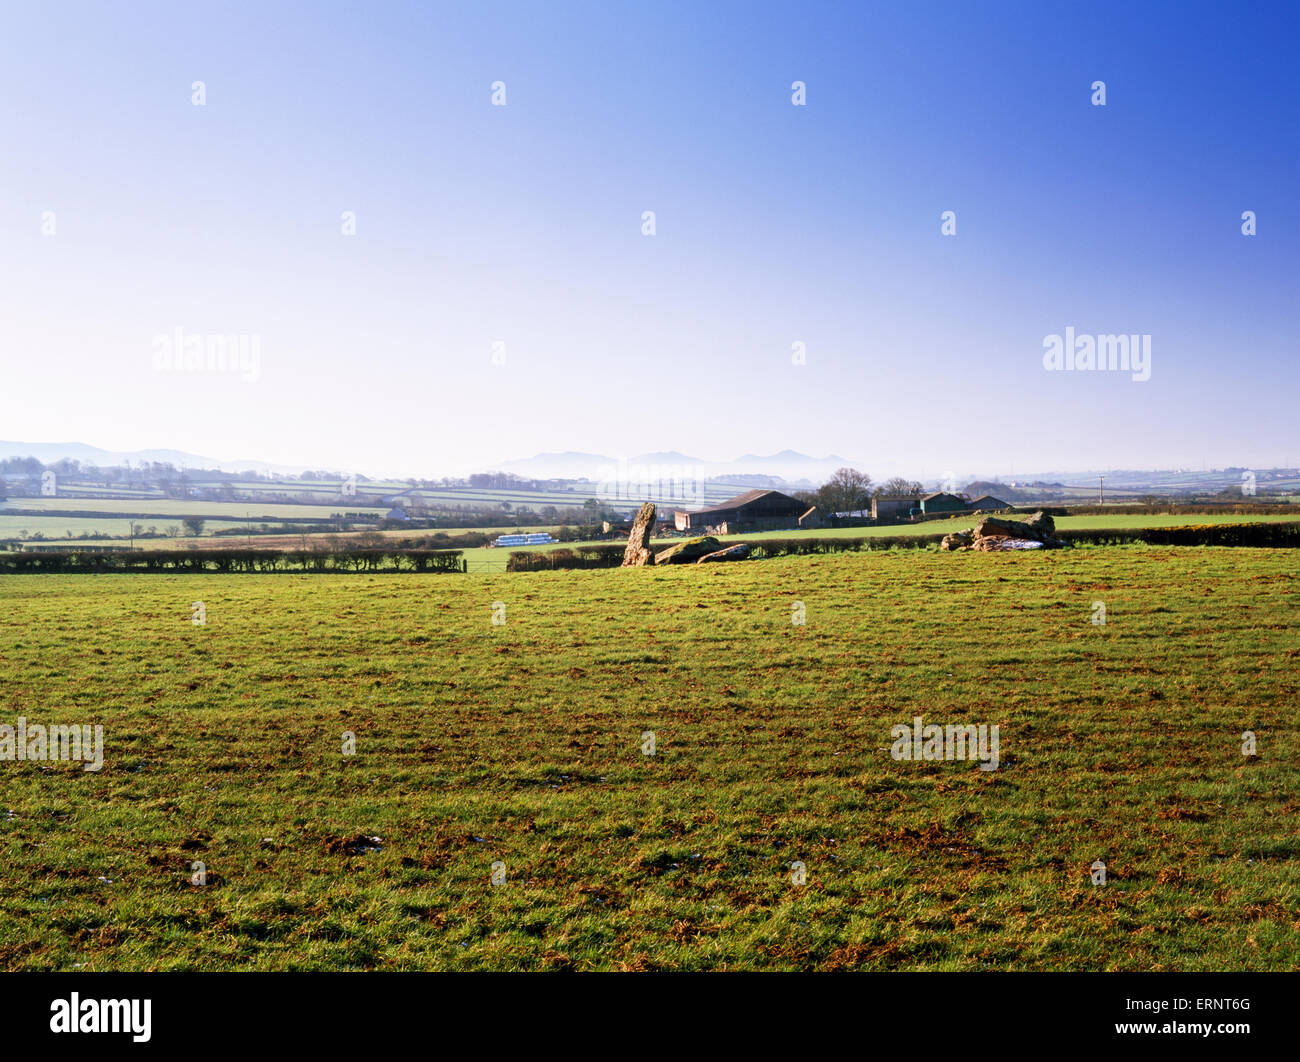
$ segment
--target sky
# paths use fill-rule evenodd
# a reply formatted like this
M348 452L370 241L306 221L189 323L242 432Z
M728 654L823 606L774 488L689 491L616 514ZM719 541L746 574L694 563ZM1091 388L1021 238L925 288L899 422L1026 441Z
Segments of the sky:
M549 450L622 455L669 449L709 460L784 450L843 455L871 475L1297 463L1300 191L1300 7L1293 5L958 3L393 3L69 4L7 5L0 41L0 439L83 442L113 450L169 448L222 458L427 477L458 473ZM1150 373L1045 369L1045 341L1074 335L1150 335ZM176 346L243 336L244 368L168 367ZM1254 211L1256 234L1243 235L1243 211Z

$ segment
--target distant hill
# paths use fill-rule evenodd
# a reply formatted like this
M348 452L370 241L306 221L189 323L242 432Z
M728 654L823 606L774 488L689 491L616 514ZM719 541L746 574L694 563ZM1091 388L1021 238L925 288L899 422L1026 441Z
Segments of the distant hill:
M598 480L608 474L608 469L618 463L614 459L604 455L569 451L539 453L530 458L508 460L481 471L499 471L511 473L525 478L545 480L552 479L585 479Z
M65 459L102 467L140 464L146 462L166 463L181 468L204 469L218 469L230 472L251 469L266 472L300 473L303 469L297 466L280 466L257 460L227 461L169 449L152 449L136 451L112 451L78 442L38 443L15 441L0 441L0 459L15 457L34 457L47 465Z
M13 441L0 441L0 458L19 457L34 457L46 464L66 459L97 465L119 465L129 461L134 464L144 462L164 462L179 466L213 468L220 464L213 459L179 451L163 449L126 452L115 452L77 442L55 443L32 443Z
M1026 496L1023 492L1005 483L997 481L975 481L962 488L972 501L987 495L1008 502L1024 500Z
M789 483L794 484L805 482L816 485L823 483L833 472L842 467L862 467L838 455L829 455L823 458L817 458L787 449L775 454L764 456L752 454L742 455L719 472L723 474L731 472L752 472L778 476Z
M696 470L705 478L727 477L732 480L749 475L778 478L788 483L821 483L835 470L851 463L838 455L816 458L790 449L768 456L747 454L730 461L710 461L675 451L650 452L624 459L603 455L579 452L541 453L529 458L506 461L493 469L535 479L589 479L597 482L618 474L625 467L635 470L654 468Z
M746 454L731 461L710 461L676 451L653 451L626 458L580 451L549 452L489 465L486 461L476 472L507 472L526 479L607 481L623 475L672 470L677 474L698 475L707 480L725 476L730 483L770 486L779 480L787 485L820 485L837 469L853 463L837 455L818 458L788 449L771 455ZM43 443L0 441L0 459L11 457L34 457L47 464L66 459L98 466L138 465L145 462L159 462L190 469L217 469L228 472L255 470L262 473L301 474L306 466L278 465L255 459L230 461L168 449L113 451L79 442Z

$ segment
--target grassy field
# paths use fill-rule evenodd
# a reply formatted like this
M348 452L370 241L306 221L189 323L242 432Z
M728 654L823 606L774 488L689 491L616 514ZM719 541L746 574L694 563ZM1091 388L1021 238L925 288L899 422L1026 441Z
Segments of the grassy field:
M1293 552L1132 548L1020 555L849 554L700 567L479 576L16 576L0 581L4 722L104 724L106 753L99 773L66 763L0 762L0 969L335 968L444 969L1300 969L1300 763L1296 623L1300 592ZM892 760L890 727L918 715L930 722L1000 725L1001 767ZM1242 732L1257 733L1259 757L1242 757ZM1089 864L1106 861L1108 883L1092 886ZM356 755L342 755L343 731L356 733ZM191 623L191 603L202 600L207 625ZM1093 601L1105 602L1108 623L1093 625ZM642 754L643 731L656 733L656 755ZM793 862L806 865L806 884L791 882Z

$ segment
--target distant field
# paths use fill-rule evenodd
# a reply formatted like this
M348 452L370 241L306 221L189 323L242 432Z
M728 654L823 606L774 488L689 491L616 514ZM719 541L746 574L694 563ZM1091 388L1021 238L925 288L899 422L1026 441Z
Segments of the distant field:
M1105 515L1056 518L1058 529L1130 528L1176 526L1210 523L1282 522L1300 520L1300 510L1276 514ZM767 538L804 537L850 538L942 534L974 525L971 516L925 523L800 531L775 531L721 536L727 541L755 541ZM0 538L18 535L22 530L43 532L50 543L63 538L70 527L74 534L99 532L126 536L130 521L110 518L20 517L4 515L0 508ZM198 538L152 539L136 542L143 549L223 548L246 544L241 536L212 537L211 532L221 529L244 527L245 521L207 519L204 536ZM590 543L560 543L546 546L466 549L465 558L474 569L503 570L512 548L547 550L576 547ZM269 549L299 549L304 537L290 528L277 535L252 535L251 545ZM540 524L521 528L440 529L454 535L470 529L492 535L555 530L555 525ZM261 506L269 520L254 518L252 524L275 523L276 513L301 514L306 506ZM435 532L418 528L383 531L385 538L423 537ZM143 526L157 525L160 530L179 523L179 516L137 520ZM307 544L324 545L336 536L332 533L307 535ZM117 539L84 539L80 545L118 545ZM342 541L349 542L360 531L341 534ZM655 539L655 545L669 545L674 539ZM216 506L220 503L176 503L180 505L196 504ZM380 516L388 510L368 510Z
M442 532L457 536L468 531L493 535L554 530L553 526L514 528L464 528L410 529L333 532L306 534L287 530L266 534L254 533L247 538L243 535L213 536L207 532L221 527L244 528L244 522L209 521L205 526L205 533L201 536L136 540L137 548L154 550L225 549L251 546L256 549L295 550L303 548L304 537L309 548L328 548L336 539L346 546L355 544L360 534L378 534L388 541L430 536ZM122 546L124 542L108 538L93 538L66 542L70 549L88 546ZM484 550L503 562L509 550ZM44 543L51 546L62 539L50 537ZM101 530L109 521L100 520L95 525ZM120 524L126 534L126 521ZM260 521L253 521L254 526L260 526Z
M0 538L40 533L50 541L64 539L69 531L74 535L128 536L132 517L88 514L142 514L134 519L138 527L156 526L160 532L172 526L180 528L185 517L203 517L205 537L214 531L265 523L276 525L283 520L328 520L333 513L352 512L371 517L382 517L388 508L359 505L330 507L283 504L209 502L168 499L86 499L56 497L52 498L17 498L0 505ZM149 548L184 548L195 539L182 537L177 539L146 540ZM11 510L16 509L62 512L77 510L88 515L64 516L14 515ZM118 544L110 538L83 540L82 544ZM229 543L229 539L216 539L212 541Z
M247 514L256 522L266 519L325 520L333 513L356 512L382 517L389 507L378 507L361 503L353 504L342 502L332 505L275 504L256 502L231 502L166 499L90 499L59 497L43 498L15 498L0 507L0 517L9 509L18 508L29 510L80 511L103 513L141 513L159 517L170 516L179 519L187 516L241 519Z
M1054 522L1058 529L1138 528L1212 524L1300 521L1300 508L1290 512L1275 514L1217 514L1149 515L1136 514L1056 517ZM764 537L786 537L808 535L834 538L940 534L975 526L980 517L963 516L948 520L936 520L913 524L887 525L853 528L838 528L803 532L778 531L722 536L728 539L760 539ZM1007 518L1022 520L1027 519L1027 513Z
M129 518L101 517L70 517L18 516L9 515L0 510L0 538L18 537L24 530L30 534L42 533L51 541L65 538L68 530L75 534L95 534L129 536L131 522ZM171 526L181 527L181 516L159 516L135 520L138 527L156 526L160 532ZM205 524L205 531L211 531L229 527L242 526L242 522L211 520Z
M1273 514L1236 514L1230 513L1151 515L1136 514L1071 516L1055 519L1056 526L1062 530L1073 529L1085 530L1103 528L1132 528L1268 522L1287 522L1300 520L1300 508L1290 511Z
M634 509L642 498L631 499L621 496L620 490L601 489L598 483L579 488L538 491L511 489L458 487L440 488L411 488L408 484L397 482L357 482L356 487L358 505L379 495L388 496L397 495L432 505L459 507L497 505L503 503L536 510L546 506L579 508L586 499L592 498ZM228 484L240 492L269 493L309 492L324 496L337 494L342 483L291 481L273 483L241 482ZM681 508L691 508L726 500L742 492L743 488L732 485L705 485L699 497L654 498L657 502ZM215 488L221 485L215 482L194 481L195 485Z
M0 969L184 969L845 969L1294 970L1300 967L1299 575L1289 551L1141 548L1018 555L872 552L720 566L483 576L31 576L0 579L0 658L5 661L5 722L103 724L107 749L100 773L65 764L0 762ZM920 715L930 722L999 725L1001 765L988 773L970 763L893 760L890 728ZM1246 729L1258 735L1258 758L1240 754ZM1108 867L1105 887L1088 880L1096 859ZM206 627L190 623L194 601L206 602ZM356 734L356 756L342 756L342 732ZM1106 626L1093 626L1096 600L1108 607ZM644 731L655 732L655 756L643 755ZM190 884L201 860L208 884Z

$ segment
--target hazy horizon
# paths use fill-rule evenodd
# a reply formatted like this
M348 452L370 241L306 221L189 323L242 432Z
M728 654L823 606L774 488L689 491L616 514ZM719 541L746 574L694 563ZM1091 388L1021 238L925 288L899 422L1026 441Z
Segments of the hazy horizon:
M836 467L852 467L870 475L877 484L893 476L937 482L948 479L964 482L1054 479L1061 476L1082 478L1100 473L1124 474L1219 471L1246 466L1187 462L1166 468L1100 466L1073 468L1024 467L993 471L960 466L939 471L876 467L838 455L811 455L790 449L770 455L740 454L730 458L674 453L650 452L636 454L575 452L544 452L485 465L469 465L456 469L438 469L417 473L400 473L384 468L345 468L310 462L300 465L271 464L256 458L225 458L220 456L191 454L163 446L116 454L133 462L160 461L187 468L249 469L263 473L290 474L295 470L360 474L371 480L458 478L473 473L507 472L526 478L607 480L645 475L647 460L659 468L685 472L695 468L702 477L770 475L792 482L823 482ZM84 455L81 450L103 450L79 440L50 443L0 440L0 458L34 456L50 465L63 453L85 464L105 464L98 454ZM1289 461L1274 465L1253 467L1257 470L1295 468ZM555 471L555 467L567 465L572 471ZM804 475L797 470L805 464Z

